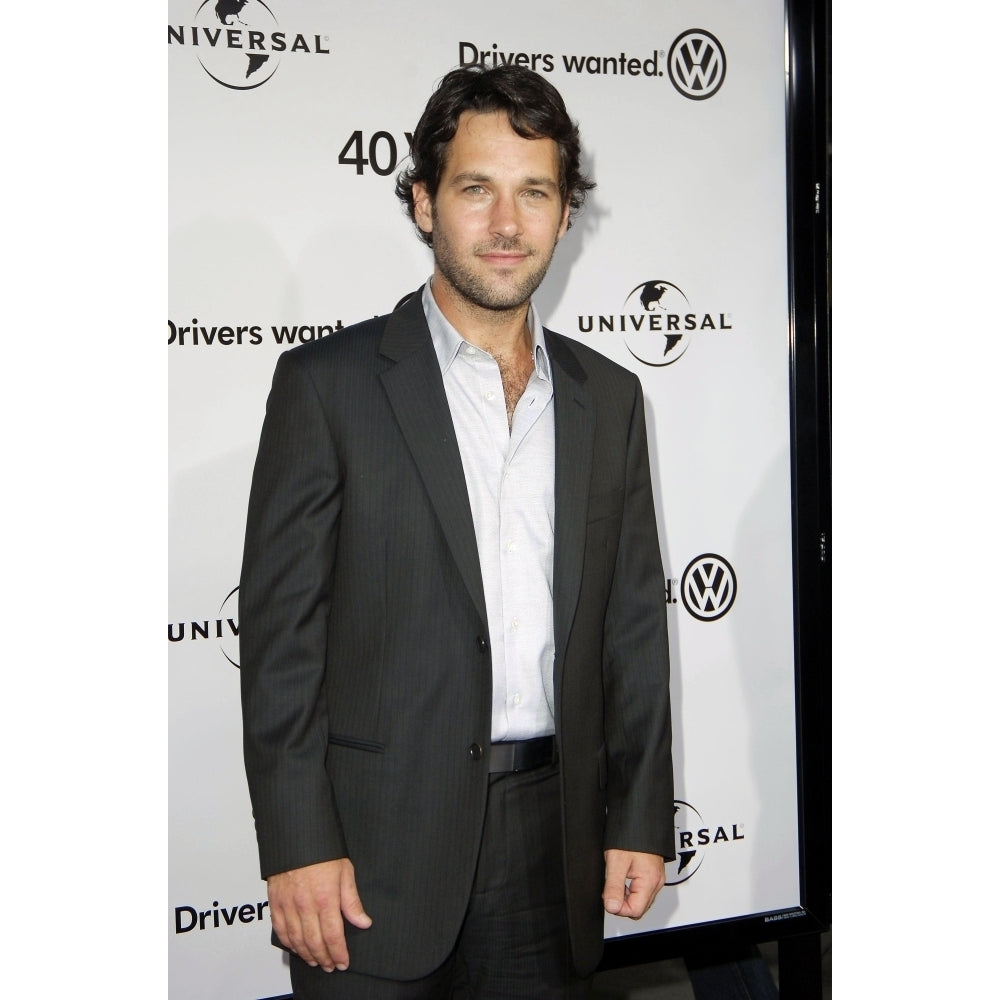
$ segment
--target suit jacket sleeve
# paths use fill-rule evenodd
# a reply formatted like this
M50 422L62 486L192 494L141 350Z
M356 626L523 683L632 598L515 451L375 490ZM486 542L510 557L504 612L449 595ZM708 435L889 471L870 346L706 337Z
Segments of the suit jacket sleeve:
M331 575L336 544L341 491L337 454L319 395L308 370L294 351L281 355L275 371L252 481L240 589L241 688L244 730L244 757L257 833L262 876L346 855L343 834L326 769L327 725L323 692Z
M605 623L604 655L605 735L608 758L607 811L604 846L674 857L673 802L666 597L650 474L642 390L637 378L627 443L622 526Z

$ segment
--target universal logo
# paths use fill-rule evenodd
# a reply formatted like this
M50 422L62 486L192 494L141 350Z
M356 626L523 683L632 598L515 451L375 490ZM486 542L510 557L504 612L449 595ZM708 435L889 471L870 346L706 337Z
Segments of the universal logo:
M191 25L168 25L168 44L195 48L199 63L208 76L217 83L232 90L250 90L261 86L275 75L283 53L330 55L328 35L293 33L280 30L276 16L263 0L206 0L198 6Z
M676 90L685 97L697 101L708 99L718 92L724 81L727 67L725 53L721 44L715 36L702 29L691 29L680 35L670 48L667 58L668 75Z
M732 565L723 557L714 553L706 553L695 558L689 563L682 576L680 584L681 599L687 611L698 620L708 622L719 620L730 611L735 601L737 590L737 578Z
M666 865L666 885L677 885L689 880L698 870L708 855L723 845L729 845L745 840L745 828L743 823L708 824L695 807L684 800L674 800L674 824L676 859Z
M240 665L239 658L238 585L228 594L220 607L217 617L213 619L175 623L168 624L168 641L177 643L189 640L195 641L206 639L218 640L221 653L231 665L239 669Z
M643 364L653 367L662 367L675 363L686 352L696 334L707 331L732 331L731 313L694 312L687 296L678 285L664 279L652 279L640 283L629 292L619 313L577 316L580 333L616 333L624 335L625 345L630 354Z

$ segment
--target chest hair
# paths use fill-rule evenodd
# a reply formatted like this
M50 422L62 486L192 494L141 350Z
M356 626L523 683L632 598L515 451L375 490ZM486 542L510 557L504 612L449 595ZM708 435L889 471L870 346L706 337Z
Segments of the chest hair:
M498 364L504 392L509 428L512 424L514 411L527 386L535 367L531 353L520 353L513 357L506 356L490 352Z

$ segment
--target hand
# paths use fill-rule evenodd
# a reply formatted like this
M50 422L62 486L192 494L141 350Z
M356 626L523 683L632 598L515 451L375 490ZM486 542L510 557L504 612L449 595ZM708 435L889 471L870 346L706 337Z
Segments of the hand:
M267 879L269 905L273 927L280 941L313 967L320 966L327 972L347 970L349 961L344 932L344 917L356 927L365 929L371 926L372 921L365 911L356 888L353 866L349 859L344 858L316 864L273 875Z
M602 895L605 910L609 913L638 920L647 912L665 881L664 859L659 855L610 849L605 851L606 879Z

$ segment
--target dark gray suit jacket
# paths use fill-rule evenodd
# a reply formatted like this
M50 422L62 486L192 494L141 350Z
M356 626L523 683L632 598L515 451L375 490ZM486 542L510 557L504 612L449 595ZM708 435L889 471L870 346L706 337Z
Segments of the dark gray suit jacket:
M240 591L241 654L245 757L263 876L333 858L350 856L372 929L347 931L352 970L405 980L428 974L446 958L456 939L470 894L487 795L492 677L485 602L471 513L456 436L418 292L395 311L282 354L276 368L253 477ZM553 374L556 435L554 593L556 731L560 754L564 845L571 940L577 972L590 973L603 947L603 850L606 846L673 856L673 812L665 593L649 472L641 387L637 377L595 351L545 330Z

